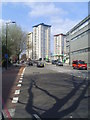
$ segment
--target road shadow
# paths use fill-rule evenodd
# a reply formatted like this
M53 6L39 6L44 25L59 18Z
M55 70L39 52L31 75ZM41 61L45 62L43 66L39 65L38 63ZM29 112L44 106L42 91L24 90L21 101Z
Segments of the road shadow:
M33 79L31 79L30 87L28 91L29 95L29 99L27 104L26 107L26 111L31 114L34 115L32 114L37 114L42 120L51 119L60 120L58 119L63 118L68 115L73 113L78 107L80 103L84 98L87 90L90 84L87 84L85 80L79 83L75 83L75 86L65 97L61 98L61 99L54 95L49 92L48 90L44 89L38 85L37 80ZM55 102L52 107L46 110L42 108L38 108L38 107L33 105L34 96L33 95L32 89L33 87L38 90L42 91L45 94L51 98L55 100ZM67 104L70 99L72 99L72 96L73 98L84 84L85 86L79 96L75 99L71 105L68 105L68 107L62 110L60 109L66 104ZM36 107L36 109L44 111L44 113L40 114L38 113L40 112L35 111L34 107L35 109Z

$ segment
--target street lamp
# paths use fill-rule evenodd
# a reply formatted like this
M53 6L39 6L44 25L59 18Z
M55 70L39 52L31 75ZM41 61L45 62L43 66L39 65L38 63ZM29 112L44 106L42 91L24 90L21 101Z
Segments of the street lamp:
M11 21L10 22L6 22L6 52L5 56L6 60L6 70L8 66L8 52L7 49L8 51L7 46L7 42L8 30L8 24L13 23L13 24L17 22Z

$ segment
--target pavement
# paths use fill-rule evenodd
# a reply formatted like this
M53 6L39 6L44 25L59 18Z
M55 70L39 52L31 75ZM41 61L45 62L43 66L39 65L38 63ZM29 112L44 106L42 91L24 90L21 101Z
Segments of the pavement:
M8 67L7 70L4 68L2 68L2 110L5 118L6 116L6 118L12 116L11 114L13 114L15 107L16 106L12 104L12 101L16 87L17 82L20 76L20 74L21 74L24 67L25 66L16 66L18 67L14 66L10 66L12 67Z

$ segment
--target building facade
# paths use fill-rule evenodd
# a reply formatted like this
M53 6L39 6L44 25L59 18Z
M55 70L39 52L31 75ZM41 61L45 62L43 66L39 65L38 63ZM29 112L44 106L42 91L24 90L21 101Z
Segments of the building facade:
M88 65L89 67L90 65L90 60L89 62L88 57L90 54L90 44L87 43L89 43L90 27L90 15L88 16L79 23L73 28L68 32L67 31L66 38L66 44L67 58L67 62L70 64L72 64L72 61L75 60L84 60Z
M49 25L47 25L43 23L33 26L33 58L36 59L42 59L43 60L47 58L48 60L50 57L50 38L51 26Z
M26 54L27 60L28 58L33 59L33 32L29 32L27 35L27 45Z
M58 35L54 35L54 59L57 60L55 59L60 59L62 62L64 60L66 53L66 41L65 36L67 35L61 34L56 34Z

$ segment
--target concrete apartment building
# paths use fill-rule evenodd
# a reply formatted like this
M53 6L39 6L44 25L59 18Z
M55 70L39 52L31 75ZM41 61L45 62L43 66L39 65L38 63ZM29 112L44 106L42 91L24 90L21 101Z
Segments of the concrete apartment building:
M47 59L50 58L50 38L51 26L49 25L43 24L45 23L40 23L40 24L33 26L33 59L40 59L44 60L46 57Z
M26 54L27 60L28 58L33 59L33 49L32 51L33 47L33 32L29 32L27 35L27 45Z
M55 59L60 59L62 62L65 58L66 52L66 38L65 40L66 35L65 35L61 33L61 34L54 35L54 59L57 60Z
M90 44L87 43L89 43L90 29L90 15L88 16L79 23L68 32L67 31L66 38L66 45L67 57L67 61L65 61L71 65L73 60L83 60L87 63L88 63L89 68L90 66L90 61L88 60L88 56L90 56Z

